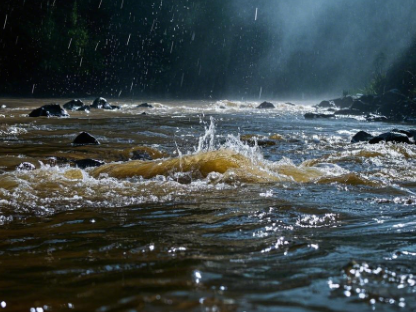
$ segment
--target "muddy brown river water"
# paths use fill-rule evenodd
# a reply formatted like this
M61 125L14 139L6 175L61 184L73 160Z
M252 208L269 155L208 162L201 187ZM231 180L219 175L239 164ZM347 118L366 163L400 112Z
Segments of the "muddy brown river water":
M51 102L66 103L64 99L0 99L0 122L0 310L11 311L331 311L416 311L416 168L416 145L383 143L371 145L365 143L351 144L351 137L360 130L378 134L396 128L409 129L414 126L405 124L369 123L360 119L304 120L303 114L313 110L309 103L288 104L276 102L276 109L258 110L258 102L208 101L170 101L150 102L154 108L137 108L138 100L112 100L122 108L116 111L69 112L70 118L31 118L26 115L33 109ZM101 142L96 146L75 146L71 144L80 131L87 131ZM76 167L74 161L87 158L105 161L102 167L81 169ZM33 163L35 170L16 170L23 161Z

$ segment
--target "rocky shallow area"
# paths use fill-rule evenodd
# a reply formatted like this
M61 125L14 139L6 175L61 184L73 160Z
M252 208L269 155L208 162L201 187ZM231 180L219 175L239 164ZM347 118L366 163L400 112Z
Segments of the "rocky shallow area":
M361 116L370 121L403 122L416 122L416 99L412 99L405 95L395 88L379 96L375 95L367 95L345 96L344 97L331 100L325 100L316 105L316 112L313 112L305 114L305 119L326 118L339 118L351 116Z

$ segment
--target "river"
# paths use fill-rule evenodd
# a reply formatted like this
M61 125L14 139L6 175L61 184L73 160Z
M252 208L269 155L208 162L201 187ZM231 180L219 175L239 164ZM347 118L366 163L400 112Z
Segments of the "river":
M290 104L275 102L276 109L255 109L259 102L217 101L169 101L149 102L154 108L137 108L138 100L112 100L122 108L116 111L69 112L70 118L31 118L26 115L33 109L50 102L66 103L61 99L16 99L0 99L0 135L0 310L11 311L376 311L416 311L416 195L416 145L350 143L352 135L361 130L376 134L396 128L411 129L412 125L369 122L359 119L305 120L303 114L314 110L309 102ZM81 131L87 131L102 143L96 146L75 146L71 143ZM73 161L87 158L102 160L107 164L100 167L82 169L75 167ZM16 170L23 161L35 164L36 170Z

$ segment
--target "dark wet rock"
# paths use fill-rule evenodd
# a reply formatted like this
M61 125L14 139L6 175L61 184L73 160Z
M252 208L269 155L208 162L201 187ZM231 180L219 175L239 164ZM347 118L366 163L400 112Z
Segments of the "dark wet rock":
M399 91L396 89L394 89L389 91L379 98L380 103L377 112L387 117L392 120L402 121L411 116L416 116L416 105L409 99Z
M354 109L341 109L343 110L339 110L334 113L335 115L354 116L361 116L362 114L363 113L359 111Z
M353 99L351 96L346 96L346 97L334 99L329 102L331 102L336 106L343 109L344 108L350 108L353 103L354 100Z
M145 112L141 113L141 115L148 115L146 114L148 113Z
M104 165L105 163L104 161L92 159L81 159L83 160L78 160L74 161L75 166L81 169L83 169L91 167L98 167Z
M119 106L115 105L111 105L111 110L119 110L122 108ZM105 109L107 109L106 107Z
M296 106L296 105L290 102L286 102L285 104L291 106Z
M152 108L154 107L150 104L146 103L141 103L143 104L140 104L136 107L139 108Z
M374 136L364 131L359 131L359 132L355 134L352 138L351 143L363 142L367 142L372 139L374 138Z
M379 136L373 138L368 142L371 144L375 144L383 141L388 142L401 143L405 143L410 144L411 142L408 137L407 135L401 133L393 132L387 132L389 133L384 133L379 135Z
M35 165L31 164L33 163L26 162L24 162L20 164L16 167L16 170L21 171L31 171L36 169Z
M146 151L142 150L135 150L131 152L131 160L141 160L146 161L153 160L153 159Z
M317 105L317 107L322 108L333 108L335 107L335 103L333 101L329 101L323 100L325 101L319 102L321 103Z
M335 114L331 114L317 113L307 113L304 115L305 119L322 119L335 118Z
M81 132L75 139L73 142L74 145L98 145L100 144L99 141L88 133L86 132Z
M257 146L264 147L271 146L275 146L277 143L274 141L264 137L258 137L246 136L242 136L241 139L242 142L250 146L255 146L257 143Z
M176 173L172 178L178 183L182 184L187 185L192 183L192 175L187 173Z
M101 97L94 99L92 106L91 104L91 108L98 109L104 109L111 110L113 109L106 99Z
M78 99L73 99L75 100L71 100L71 101L64 104L63 107L68 110L75 111L79 110L81 107L85 106L82 100Z
M363 102L364 103L371 105L378 102L379 98L378 96L372 95L363 95L359 97L358 100Z
M404 134L410 138L416 138L416 130L414 129L405 130L397 129L393 129L391 132L401 133Z
M43 116L48 117L69 117L69 115L66 110L62 108L59 104L48 104L34 110L29 114L29 117L39 117Z
M273 103L267 102L266 101L262 103L258 106L256 107L259 109L272 109L276 107L272 104Z
M373 112L377 109L371 104L369 104L360 100L354 100L352 104L350 108L350 109L359 111L362 113L368 113Z
M385 116L373 114L369 114L365 117L367 121L372 122L383 122L388 121L388 118Z

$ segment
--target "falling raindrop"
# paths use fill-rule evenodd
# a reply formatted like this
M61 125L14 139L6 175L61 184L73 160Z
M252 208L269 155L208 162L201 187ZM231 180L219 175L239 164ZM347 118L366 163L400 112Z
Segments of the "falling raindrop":
M261 99L263 89L264 88L260 87L259 95L259 99Z
M100 0L100 2L98 8L99 9L101 7L102 1L103 0Z
M128 39L126 44L128 47L130 39L131 35L132 34L129 34Z
M98 46L100 42L101 41L98 41L95 48L95 51L97 51Z
M33 84L32 90L32 94L34 94L34 89L35 91L36 84Z
M5 29L7 23L7 19L8 17L6 13L5 20L3 30Z
M258 8L256 8L255 13L255 22L257 20L258 10Z
M185 73L182 73L181 81L180 86L182 87L183 86L184 78Z
M71 38L68 45L68 50L70 47L72 42L72 38Z

